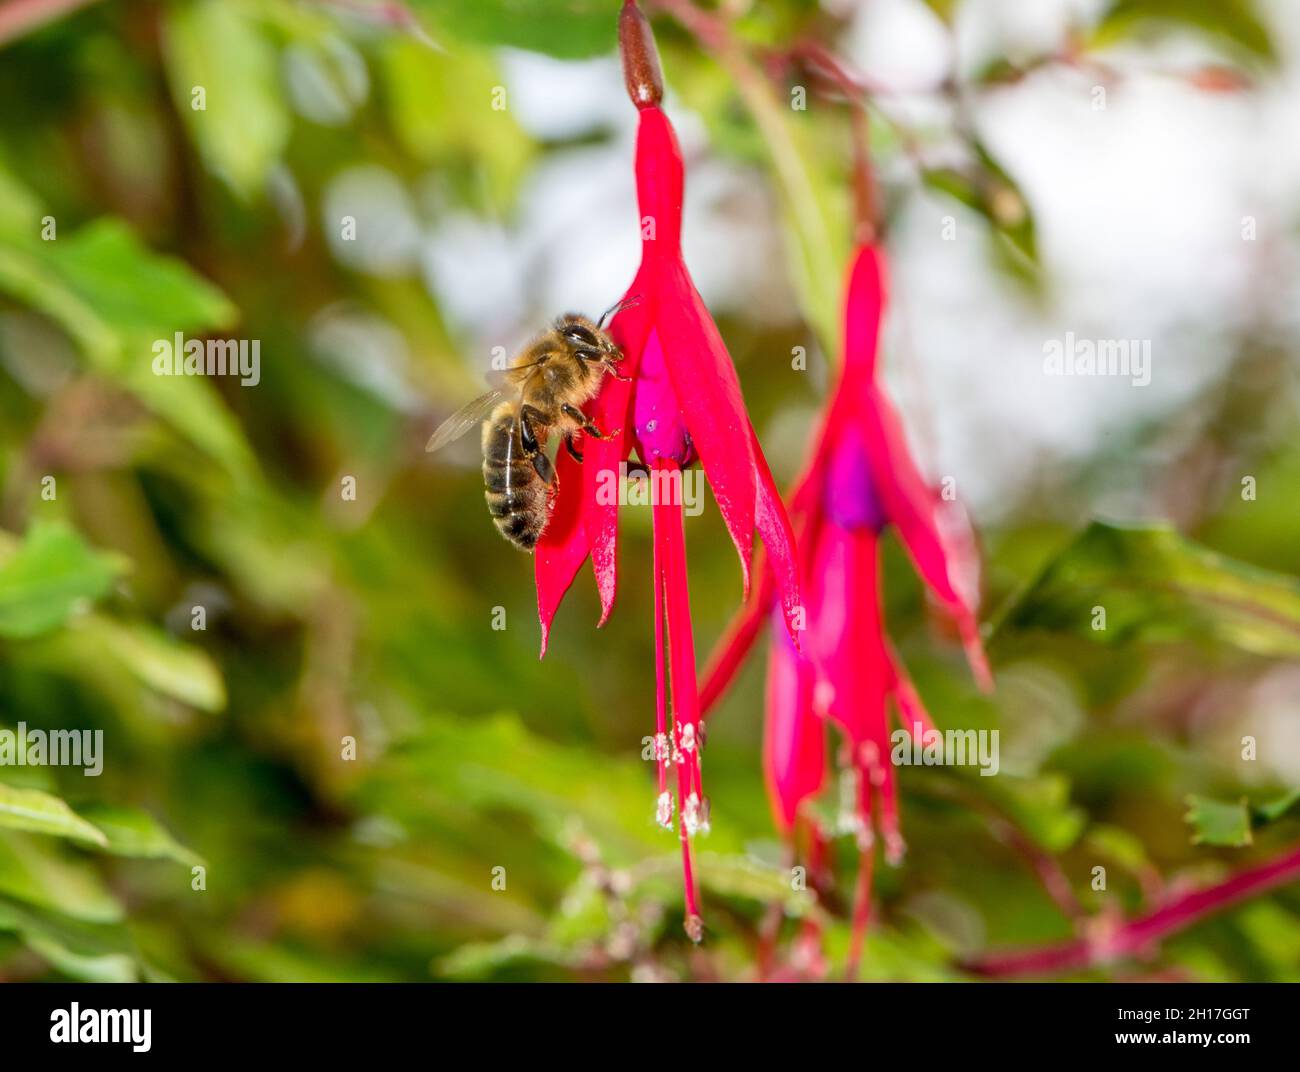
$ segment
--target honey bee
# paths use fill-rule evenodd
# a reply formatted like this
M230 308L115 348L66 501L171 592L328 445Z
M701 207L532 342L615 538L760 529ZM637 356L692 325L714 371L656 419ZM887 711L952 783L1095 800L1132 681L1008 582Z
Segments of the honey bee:
M620 380L630 379L617 370L623 354L604 329L611 315L636 301L631 298L610 308L597 323L577 313L565 314L513 358L497 386L464 406L439 426L425 448L432 453L455 440L482 421L483 472L487 507L497 528L506 539L524 551L532 552L549 518L551 498L556 488L555 469L546 451L552 432L562 437L564 447L579 463L583 459L573 439L579 432L598 439L612 438L618 431L600 431L580 407L595 396L606 372Z

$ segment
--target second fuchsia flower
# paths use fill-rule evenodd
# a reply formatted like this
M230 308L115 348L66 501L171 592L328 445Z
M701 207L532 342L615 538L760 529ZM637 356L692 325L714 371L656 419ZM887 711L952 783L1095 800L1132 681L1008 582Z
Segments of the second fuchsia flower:
M641 12L628 0L620 15L619 36L628 93L639 110L635 168L643 244L641 265L609 330L623 352L622 379L607 378L587 413L608 438L586 440L581 463L562 451L557 458L558 494L534 555L543 655L557 607L585 560L590 556L602 605L602 625L613 608L617 579L617 500L601 491L635 448L652 478L656 652L656 752L659 793L656 811L659 822L671 830L676 812L683 862L688 934L697 941L703 933L691 861L690 837L709 823L701 775L701 722L687 576L681 493L681 471L699 460L739 556L748 596L754 532L759 533L767 552L766 587L792 635L799 615L797 564L790 523L745 409L736 372L718 331L693 284L681 254L683 163L672 125L659 107L664 89L651 29ZM675 768L675 794L668 788L669 768Z
M882 836L887 860L897 863L905 850L898 819L897 792L890 757L888 706L892 699L902 726L927 734L933 726L883 630L879 585L879 534L892 523L927 586L956 622L974 675L984 688L992 685L977 627L978 563L969 526L956 503L945 501L925 483L910 455L901 422L876 380L877 354L886 293L885 257L882 248L872 241L858 247L849 275L844 305L844 363L806 470L789 499L796 522L808 620L802 655L790 645L783 629L774 628L767 682L764 770L777 827L793 842L806 839L809 857L820 857L825 834L806 806L824 787L827 764L827 718L839 727L845 746L843 763L853 795L847 821L857 835L861 859L850 963L856 963L866 922L874 832ZM726 688L770 614L774 590L765 582L723 639L708 669L700 697L706 712Z

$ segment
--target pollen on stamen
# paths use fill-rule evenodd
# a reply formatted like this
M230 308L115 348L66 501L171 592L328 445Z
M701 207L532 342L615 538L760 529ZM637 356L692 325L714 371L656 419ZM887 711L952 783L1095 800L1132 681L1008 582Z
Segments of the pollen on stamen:
M663 829L671 830L673 825L674 804L671 794L663 791L657 798L656 821Z
M683 752L688 753L694 751L696 745L695 726L691 723L687 723L680 729L680 747Z
M671 753L669 745L668 733L657 733L655 737L655 757L657 761L666 764L671 763Z
M700 814L700 823L699 827L701 832L706 834L710 832L711 828L710 822L711 806L710 797L704 796L701 801Z
M868 845L872 836L870 828L861 815L854 811L841 810L837 816L835 829L837 834L843 836L852 835L861 847L864 837L868 839Z
M886 832L885 837L885 858L887 863L892 866L900 866L906 851L906 844L901 835L896 832Z
M859 750L860 761L866 771L869 782L873 787L878 788L882 787L886 780L886 773L880 762L880 751L875 742L863 742Z
M692 791L683 804L682 809L682 824L687 835L693 837L701 830L701 810L700 797Z

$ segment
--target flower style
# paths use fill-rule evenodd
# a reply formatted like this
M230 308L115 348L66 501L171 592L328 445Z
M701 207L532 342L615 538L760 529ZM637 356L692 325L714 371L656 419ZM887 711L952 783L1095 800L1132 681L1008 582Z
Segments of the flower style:
M632 0L627 0L620 15L619 34L627 90L639 113L635 167L642 236L642 263L609 330L624 355L620 378L608 377L586 412L605 438L586 437L582 462L562 451L557 459L558 492L536 550L535 570L543 655L557 608L584 561L590 556L602 605L601 625L611 612L616 594L617 500L607 492L608 481L634 449L650 473L653 509L656 654L656 757L658 769L657 821L672 829L675 799L668 786L668 767L676 766L676 808L683 861L688 933L695 941L703 934L691 865L690 836L709 825L700 769L701 724L688 589L681 491L682 470L700 461L741 561L745 592L748 598L754 533L761 535L770 564L768 587L792 631L799 611L797 567L790 524L745 409L736 373L719 333L692 282L681 253L683 163L673 129L661 108L662 80L650 26Z
M847 827L856 833L861 852L851 963L856 963L867 918L874 833L882 835L887 860L897 864L904 851L889 744L888 706L891 699L906 730L928 734L934 727L884 633L879 586L878 536L886 524L894 525L928 588L956 622L973 673L983 688L992 685L976 622L978 567L972 535L963 513L928 487L910 456L898 416L876 380L877 354L886 287L884 251L874 240L859 245L850 271L844 313L844 359L839 381L815 442L811 460L791 495L807 609L807 624L802 653L789 646L782 630L775 630L767 676L764 771L777 827L790 842L808 837L812 854L825 835L804 805L823 788L826 772L826 717L837 724L845 741ZM705 674L700 703L706 712L725 690L772 610L773 589L765 574L756 594L725 634Z

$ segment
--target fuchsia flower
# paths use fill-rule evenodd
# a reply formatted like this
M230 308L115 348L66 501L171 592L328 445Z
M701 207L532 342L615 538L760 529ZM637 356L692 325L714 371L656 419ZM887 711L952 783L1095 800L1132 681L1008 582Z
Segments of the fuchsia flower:
M608 439L587 438L581 463L562 450L557 458L558 491L534 556L543 655L556 609L584 561L590 556L602 605L601 625L611 612L616 593L617 501L607 493L609 479L635 448L652 479L657 703L658 822L672 829L675 800L668 787L668 767L676 766L676 806L684 872L688 935L698 941L703 931L691 867L690 836L708 825L700 768L700 711L689 601L680 485L682 470L699 459L740 558L746 596L749 590L753 538L756 530L769 553L768 587L792 630L798 609L797 567L790 524L745 409L736 373L719 333L692 282L681 253L683 162L671 124L660 108L662 80L650 25L631 0L627 0L620 15L619 35L628 92L639 111L635 167L643 244L641 265L609 330L624 355L621 380L608 376L586 412Z
M767 677L764 771L777 827L790 840L810 838L809 855L819 855L825 835L805 805L822 790L827 769L825 718L837 724L845 743L843 763L854 795L848 823L857 835L861 857L851 962L856 962L869 901L873 830L883 837L887 861L897 863L904 852L889 742L888 704L892 699L903 727L927 734L934 727L885 635L880 610L878 539L886 523L894 525L923 580L957 624L973 672L983 688L992 685L976 622L978 564L969 527L955 503L943 501L924 481L910 455L899 419L876 380L878 340L885 299L885 256L872 241L859 246L849 276L845 306L843 367L808 466L791 495L807 609L807 627L801 653L789 644L784 630L775 629ZM772 609L773 589L767 579L719 644L700 693L706 712L730 682Z

